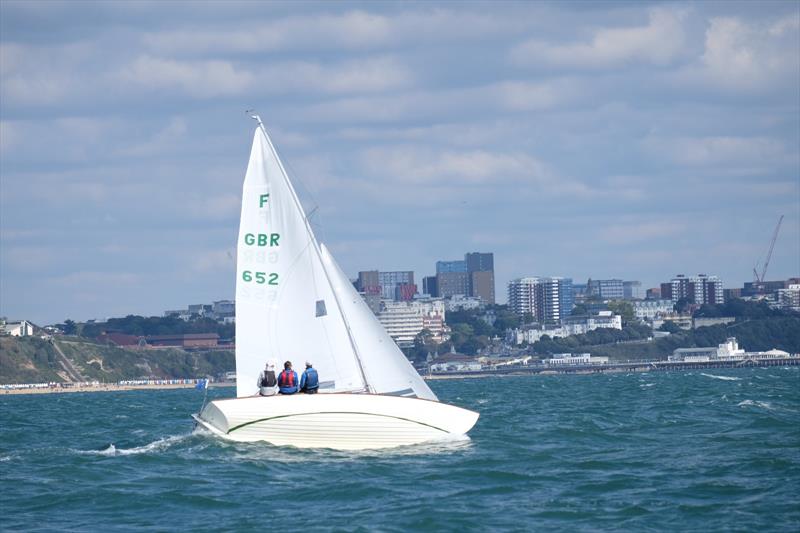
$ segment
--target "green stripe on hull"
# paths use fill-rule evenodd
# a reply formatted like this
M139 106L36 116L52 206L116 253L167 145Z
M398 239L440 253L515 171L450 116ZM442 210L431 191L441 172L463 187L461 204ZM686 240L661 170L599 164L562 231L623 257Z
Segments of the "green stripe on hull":
M374 416L397 419L421 425L449 434L449 432L445 430L435 426L421 422L405 418L395 416L371 413L355 412L315 412L313 413L306 413L286 415L282 415L264 418L238 425L228 430L227 434L250 425L265 421L277 419L311 415L332 414L348 414L357 415Z

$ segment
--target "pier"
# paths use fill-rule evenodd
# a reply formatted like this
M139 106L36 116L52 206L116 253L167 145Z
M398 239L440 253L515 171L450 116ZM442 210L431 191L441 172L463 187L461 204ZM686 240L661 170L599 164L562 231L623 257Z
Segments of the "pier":
M760 359L748 358L737 360L717 360L698 362L672 361L639 361L635 362L554 366L543 364L535 364L508 366L470 371L445 371L432 373L423 377L427 379L466 378L490 376L525 375L540 374L544 375L565 374L583 374L635 372L670 371L775 367L800 366L800 356L793 356L788 358L774 359Z

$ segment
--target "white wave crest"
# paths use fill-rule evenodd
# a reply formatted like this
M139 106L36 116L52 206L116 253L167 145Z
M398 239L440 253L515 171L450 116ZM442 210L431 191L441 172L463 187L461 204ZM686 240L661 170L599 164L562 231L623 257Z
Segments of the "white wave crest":
M755 401L747 399L741 402L736 405L742 407L749 406L753 406L771 410L774 408L767 402Z
M651 387L655 385L655 383L643 383L645 384L640 384L640 387L643 388Z
M700 373L700 375L715 379L730 381L741 381L741 378L729 376L724 376L704 373Z
M177 435L159 439L148 444L141 446L128 449L117 448L112 442L107 448L100 450L78 450L77 453L85 455L118 456L123 456L140 454L161 451L166 449L186 439L190 435Z

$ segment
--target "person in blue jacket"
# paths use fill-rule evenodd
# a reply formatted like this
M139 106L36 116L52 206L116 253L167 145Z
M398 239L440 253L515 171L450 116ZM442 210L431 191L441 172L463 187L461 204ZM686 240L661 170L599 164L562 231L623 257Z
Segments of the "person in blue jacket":
M319 380L317 371L313 368L311 363L307 361L306 364L306 368L301 377L300 382L300 391L309 394L313 394L317 393L319 386Z
M289 360L284 363L284 369L280 374L278 378L279 394L293 394L299 391L297 373L292 370L292 364Z

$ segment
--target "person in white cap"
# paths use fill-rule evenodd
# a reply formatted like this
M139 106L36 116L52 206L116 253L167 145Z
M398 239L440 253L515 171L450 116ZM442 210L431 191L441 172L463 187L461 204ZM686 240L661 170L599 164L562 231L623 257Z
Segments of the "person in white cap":
M270 396L278 394L278 385L274 368L274 362L268 361L265 366L265 370L261 372L258 380L259 394L262 396Z
M310 362L306 360L306 368L301 377L300 382L300 391L309 394L314 394L318 392L319 384L318 372L312 366Z

